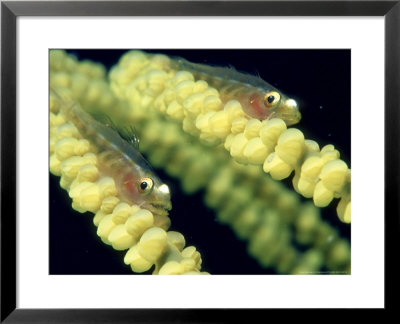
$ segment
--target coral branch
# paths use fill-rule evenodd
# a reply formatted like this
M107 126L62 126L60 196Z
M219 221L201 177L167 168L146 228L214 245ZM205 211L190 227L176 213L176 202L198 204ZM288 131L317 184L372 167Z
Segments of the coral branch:
M305 139L303 133L295 128L287 128L283 120L274 118L262 121L252 118L245 113L239 101L232 100L223 105L218 90L211 87L203 80L196 80L190 72L173 70L167 56L151 55L136 50L125 54L118 66L114 67L110 74L112 88L121 98L129 101L133 110L152 109L182 123L184 131L211 145L223 143L225 148L236 161L243 164L263 165L263 170L277 180L285 179L295 172L293 184L295 190L305 197L313 197L314 204L319 207L324 207L330 204L333 198L340 198L340 209L338 206L338 216L344 222L350 223L351 219L350 209L351 199L350 189L351 185L350 171L345 162L339 159L339 152L331 145L326 145L320 150L316 142Z

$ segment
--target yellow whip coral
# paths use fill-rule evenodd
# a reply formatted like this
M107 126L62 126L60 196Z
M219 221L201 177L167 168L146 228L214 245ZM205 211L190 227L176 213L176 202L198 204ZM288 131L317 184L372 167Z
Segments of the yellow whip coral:
M245 164L262 165L264 172L268 173L275 179L279 180L289 177L294 170L293 187L306 198L312 197L315 205L321 207L328 206L335 197L341 199L337 209L339 218L348 224L351 220L350 171L346 163L339 158L339 152L331 145L326 145L321 149L315 141L305 139L304 134L297 128L287 128L287 126L299 121L298 111L287 107L287 101L293 106L293 99L279 100L285 104L275 107L264 120L250 116L256 113L247 112L244 102L253 103L253 93L259 88L252 86L250 91L247 86L241 86L244 90L239 87L240 81L233 80L232 85L221 84L223 78L231 76L217 71L215 75L206 75L206 81L194 78L210 72L205 68L201 69L196 65L181 64L179 59L171 59L165 56L147 55L142 52L130 52L121 59L120 65L115 67L110 74L111 86L121 97L130 101L132 106L147 105L149 109L153 109L173 119L181 122L184 131L198 137L206 143L215 144L223 143L224 147L237 162ZM158 62L162 70L153 68L152 61ZM139 90L147 83L149 91L143 93ZM266 97L277 91L266 90ZM208 84L217 83L220 89L212 87ZM181 68L190 69L182 72ZM211 78L218 81L210 82ZM246 100L240 99L244 96Z
M185 241L183 235L177 232L167 231L170 223L166 209L170 209L169 191L167 185L163 184L149 168L143 157L138 153L137 148L130 145L108 127L96 121L78 105L69 101L60 88L61 97L53 87L50 93L50 170L53 174L61 176L60 185L69 192L73 208L82 213L88 211L96 214L93 221L98 228L97 233L104 243L111 245L117 250L128 250L123 261L136 272L143 272L148 270L155 264L154 274L165 274L198 273L201 263L200 255L192 246L184 249Z
M68 63L58 70L53 68L54 84L72 89L72 96L84 104L87 110L105 111L115 119L117 125L122 127L128 122L135 122L140 134L144 151L148 154L151 164L166 168L167 174L181 178L183 189L188 193L206 189L206 202L209 207L216 209L219 222L230 224L239 237L249 241L249 253L265 266L274 268L281 273L300 273L316 271L324 267L333 270L349 270L349 250L346 241L338 238L336 231L331 229L328 223L320 219L318 211L288 193L286 188L278 186L264 176L260 177L259 169L250 165L241 167L226 160L225 147L238 162L263 165L263 169L275 178L283 178L295 170L294 187L306 197L310 197L309 192L318 192L314 198L316 205L326 204L334 197L342 197L338 210L340 218L349 222L350 183L349 169L339 161L337 151L331 146L326 146L320 150L315 142L305 140L300 131L290 128L276 118L262 121L246 117L238 102L227 101L222 111L217 89L208 87L205 81L196 81L189 71L176 71L169 65L167 57L159 55L148 55L142 52L134 51L125 55L110 74L110 87L118 99L107 91L100 92L99 88L107 88L106 83L82 77L82 73L78 72L84 64L78 64L73 58L63 57L64 61L73 61L76 66L68 71ZM308 245L311 249L305 254L292 246L290 229L284 230L285 226L294 227L298 244ZM80 83L90 87L86 93L78 91ZM183 130L191 135L183 135L175 121L182 121ZM209 145L195 144L193 135ZM109 104L117 102L110 111ZM201 107L202 103L206 104L206 111ZM76 147L75 143L70 142L70 147ZM66 55L55 51L54 55ZM216 149L210 148L221 143Z

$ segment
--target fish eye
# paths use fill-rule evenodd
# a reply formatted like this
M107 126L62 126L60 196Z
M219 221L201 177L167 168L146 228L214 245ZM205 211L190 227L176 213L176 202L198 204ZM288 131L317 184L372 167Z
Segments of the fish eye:
M264 105L269 108L275 108L278 104L280 101L281 97L279 93L275 91L271 91L267 93L264 98Z
M139 181L138 189L140 193L144 194L148 194L152 191L154 184L153 180L151 178L145 177L146 178L141 178L140 183Z

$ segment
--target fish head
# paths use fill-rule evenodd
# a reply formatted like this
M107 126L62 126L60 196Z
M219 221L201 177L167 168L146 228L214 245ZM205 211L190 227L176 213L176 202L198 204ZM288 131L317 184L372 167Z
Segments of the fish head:
M156 174L147 172L143 172L136 169L132 169L125 173L120 178L120 182L119 186L121 189L119 193L122 199L132 204L135 204L143 208L150 210L154 215L167 216L172 207L171 202L170 191L168 185L162 182Z
M264 103L265 107L271 111L271 113L268 117L268 119L275 118L279 118L285 121L286 125L289 126L296 124L301 120L301 114L296 100L289 98L281 93L276 91L272 91L267 93L264 97Z
M143 206L151 211L153 214L161 216L168 216L168 211L172 208L170 192L168 185L162 182L157 176L153 175L151 178L149 177L142 178L138 186L141 188L152 183L148 181L150 178L153 184L153 187L151 191L148 195L143 198L145 198Z
M261 120L266 120L274 118L280 118L285 122L287 126L293 125L299 122L301 118L301 115L296 100L289 98L277 90L270 90L265 89L261 90L257 90L250 95L247 100L244 100L242 105L245 113L254 118Z

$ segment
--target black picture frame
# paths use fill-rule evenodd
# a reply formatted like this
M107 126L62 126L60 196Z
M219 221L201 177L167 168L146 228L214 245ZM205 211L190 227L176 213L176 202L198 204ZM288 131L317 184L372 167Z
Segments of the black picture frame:
M16 276L16 145L16 19L20 16L384 16L385 22L385 309L389 310L397 307L393 296L398 286L398 277L393 258L398 255L399 219L399 158L400 58L400 0L395 1L153 1L75 1L71 2L51 1L2 1L1 6L1 200L1 322L10 323L76 323L99 322L105 323L146 322L166 322L187 323L210 322L233 322L239 320L244 316L255 319L264 315L265 310L237 310L216 309L212 310L174 309L16 309Z

